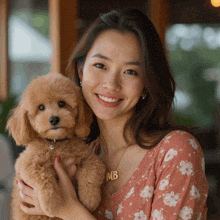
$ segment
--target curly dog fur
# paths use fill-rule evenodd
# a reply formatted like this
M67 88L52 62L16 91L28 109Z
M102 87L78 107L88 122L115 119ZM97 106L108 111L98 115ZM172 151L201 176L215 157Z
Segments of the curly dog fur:
M56 157L59 156L76 189L77 193L79 199L86 208L92 212L97 208L101 200L101 189L104 179L106 167L102 161L95 155L91 151L88 146L84 143L83 138L87 137L90 131L89 127L92 121L92 112L84 102L83 97L79 88L74 82L60 74L56 73L50 73L33 80L24 92L22 99L18 105L13 111L7 123L7 128L18 145L27 146L16 161L15 167L16 173L20 172L22 176L16 174L15 179L23 179L26 184L30 185L41 192L39 199L47 216L31 216L26 214L19 208L19 204L23 202L19 194L19 190L17 185L14 181L14 186L12 194L12 214L14 220L32 220L39 219L43 220L52 219L60 219L53 217L58 211L63 200L58 184L56 173L53 166ZM70 173L75 163L77 167L77 173L74 178ZM54 149L50 149L50 145L54 145ZM25 205L31 207L30 203ZM58 141L53 142L54 139Z

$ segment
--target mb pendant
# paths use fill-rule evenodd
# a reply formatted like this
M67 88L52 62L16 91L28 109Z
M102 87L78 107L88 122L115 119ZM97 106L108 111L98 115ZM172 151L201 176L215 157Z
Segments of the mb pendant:
M113 180L117 180L119 178L118 171L111 171L109 174L109 171L106 175L106 181Z

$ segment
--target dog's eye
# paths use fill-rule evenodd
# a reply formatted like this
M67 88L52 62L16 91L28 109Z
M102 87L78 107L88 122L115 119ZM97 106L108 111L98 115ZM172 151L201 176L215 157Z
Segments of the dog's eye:
M65 104L67 104L63 101L61 101L58 103L59 107L63 108L61 107L65 107Z
M43 105L41 105L37 108L41 111L43 111L45 108L45 106Z

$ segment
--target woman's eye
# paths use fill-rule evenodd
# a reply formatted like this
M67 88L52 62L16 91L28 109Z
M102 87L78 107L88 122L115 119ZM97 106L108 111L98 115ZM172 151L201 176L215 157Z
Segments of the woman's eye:
M106 69L105 65L100 63L96 63L94 66L101 69Z
M45 106L43 105L39 105L38 109L41 111L45 110Z
M61 107L65 107L65 104L67 104L63 101L61 101L58 103L59 107L63 108Z
M139 74L135 71L131 69L127 70L124 72L130 75L137 75Z

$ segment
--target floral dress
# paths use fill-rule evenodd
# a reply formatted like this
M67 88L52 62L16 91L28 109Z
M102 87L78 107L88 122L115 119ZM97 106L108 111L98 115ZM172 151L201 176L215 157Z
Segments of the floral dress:
M170 133L155 147L152 149L148 150L139 165L137 170L133 173L129 180L115 193L111 197L110 206L107 207L104 202L101 205L93 214L98 220L116 220L126 220L130 219L137 220L166 220L183 219L202 220L206 219L207 212L206 201L208 193L208 183L205 174L205 166L203 153L201 147L192 135L183 131L178 130Z

